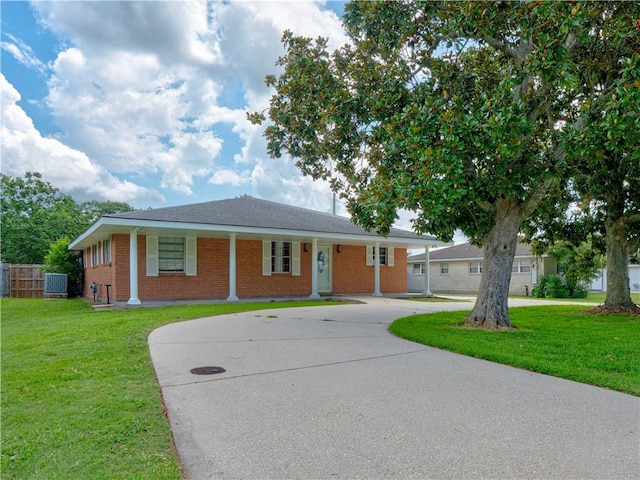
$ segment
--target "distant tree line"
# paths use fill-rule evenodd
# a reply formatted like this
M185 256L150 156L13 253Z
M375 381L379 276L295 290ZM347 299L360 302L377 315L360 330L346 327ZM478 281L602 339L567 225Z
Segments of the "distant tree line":
M132 207L124 202L98 201L91 201L80 203L42 179L42 174L35 172L27 172L23 178L1 175L0 217L1 231L0 258L2 262L20 264L43 264L51 250L58 253L51 258L60 258L60 254L65 252L70 242L78 236L103 215L133 211ZM69 257L59 261L68 262Z

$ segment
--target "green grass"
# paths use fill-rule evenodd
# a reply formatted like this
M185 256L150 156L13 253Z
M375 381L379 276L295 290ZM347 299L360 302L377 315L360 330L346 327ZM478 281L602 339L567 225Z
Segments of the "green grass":
M3 479L181 479L181 472L173 449L168 421L165 416L146 341L149 333L159 326L177 321L250 310L325 304L321 301L206 305L100 311L91 310L90 305L81 300L3 299L1 325L2 449L1 470Z
M564 298L566 299L552 298L547 299L545 298L538 298L530 296L518 295L509 296L509 298L513 298L533 300L550 300L562 302L578 302L583 303L604 304L606 295L606 292L590 292L586 298ZM454 293L438 292L438 295L444 295L451 298L460 297L475 297L475 293L464 294ZM631 293L631 298L634 303L640 304L640 293ZM411 300L415 298L407 298Z
M547 300L573 302L581 302L599 304L604 304L606 296L606 292L590 292L586 298L569 298L561 299L557 298L545 299L539 299L542 300ZM634 303L640 304L640 293L631 293L631 298ZM532 300L536 300L536 298L531 296L527 297L523 296L515 296L512 298L523 298Z
M562 305L558 306L522 307L510 309L510 319L516 330L494 332L464 327L463 320L468 312L464 311L416 315L400 319L391 324L390 331L400 337L420 343L463 354L525 369L607 388L640 396L640 317L619 315L604 316L579 313L585 308L580 306Z

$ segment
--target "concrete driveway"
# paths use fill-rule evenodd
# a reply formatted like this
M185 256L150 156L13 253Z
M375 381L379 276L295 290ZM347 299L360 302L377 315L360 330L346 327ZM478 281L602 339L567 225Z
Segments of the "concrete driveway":
M446 352L396 338L387 332L387 325L396 318L427 311L471 309L472 303L433 303L366 297L365 303L269 310L213 317L167 325L149 335L150 349L184 472L188 479L369 479L584 478L640 478L640 398ZM225 373L208 376L191 374L190 369L212 365L226 369Z

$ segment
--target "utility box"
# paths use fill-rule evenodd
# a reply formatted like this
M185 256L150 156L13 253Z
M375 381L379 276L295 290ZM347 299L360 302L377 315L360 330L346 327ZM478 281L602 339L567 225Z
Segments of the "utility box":
M68 278L67 274L45 273L44 292L44 298L67 298L67 288Z

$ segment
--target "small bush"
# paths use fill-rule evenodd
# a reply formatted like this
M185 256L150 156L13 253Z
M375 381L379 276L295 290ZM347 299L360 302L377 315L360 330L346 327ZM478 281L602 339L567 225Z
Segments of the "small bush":
M532 296L538 298L546 298L546 287L548 280L548 276L544 276L539 279L538 283L532 290Z
M553 275L540 277L538 284L532 289L532 295L537 298L586 298L588 295L588 291L587 287L579 283L574 283L572 284L561 277Z
M563 279L557 276L550 276L546 289L546 298L568 298L570 293L569 289L563 280Z
M67 288L69 297L82 296L83 268L80 257L74 252L68 250L70 241L65 237L59 239L50 246L50 250L45 257L45 263L42 269L44 272L66 274L68 275L68 286Z
M580 283L576 283L572 285L570 283L568 286L570 291L569 296L571 298L586 298L589 292L588 288L584 285Z

